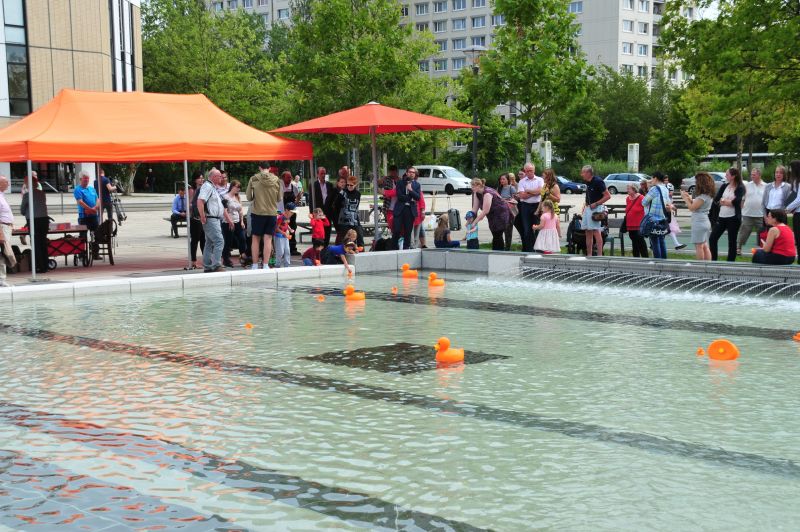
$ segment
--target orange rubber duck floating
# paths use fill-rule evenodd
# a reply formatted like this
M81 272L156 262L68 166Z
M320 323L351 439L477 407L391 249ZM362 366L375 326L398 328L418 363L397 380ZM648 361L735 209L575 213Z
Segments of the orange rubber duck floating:
M397 295L398 293L398 288L395 286L394 285L391 289L392 296L393 295Z
M791 338L795 341L800 342L800 332L798 332Z
M738 347L728 340L722 339L718 339L711 342L708 347L707 353L710 360L725 361L729 361L736 360L740 354ZM697 351L697 356L702 356L705 354L701 346Z
M244 327L246 330L250 330L254 327L252 323L248 322L244 324Z
M451 348L450 340L446 337L440 337L434 347L436 351L436 359L437 363L454 363L463 362L464 358L464 349L460 348Z
M348 285L343 291L346 301L365 301L365 292L356 292L353 285Z
M402 272L402 277L405 279L418 279L418 271L410 269L410 265L408 263L404 263L401 268Z
M442 287L445 285L445 281L443 279L439 279L436 273L434 272L433 272L429 274L428 280L429 286L436 287Z
M320 302L324 302L326 298L325 297L324 295L318 295L316 298L316 300Z

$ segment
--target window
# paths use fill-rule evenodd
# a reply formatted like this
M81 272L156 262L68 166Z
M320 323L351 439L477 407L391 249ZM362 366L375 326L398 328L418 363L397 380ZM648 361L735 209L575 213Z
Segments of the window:
M457 71L463 69L465 65L465 58L454 58L452 61L452 70Z
M434 13L443 13L447 11L447 2L448 1L445 0L441 1L435 1L433 5L434 5Z
M409 6L407 5L401 5L400 12L401 10L401 17L408 17L409 13Z
M466 48L466 39L464 38L460 38L456 39L452 39L452 47L454 51L457 50L462 50Z
M633 53L633 43L627 42L623 42L622 45L622 54L627 55L632 55Z
M633 65L629 65L623 64L620 68L621 73L625 74L628 73L632 73L633 71Z
M277 12L277 16L278 20L288 20L290 17L290 11L287 7L282 9L278 9Z
M634 6L634 0L623 0L623 9L629 10L633 10Z
M506 25L505 24L505 22L504 15L492 15L492 25L493 27Z
M690 7L685 9L685 15L689 20L693 19L694 12L693 8Z
M462 148L466 147L466 143L462 140L455 140L454 142L453 140L452 146L458 148Z
M429 12L429 4L427 3L423 3L419 4L415 4L415 11L417 16L427 15Z
M29 93L28 72L27 47L23 44L16 45L6 44L9 103L10 116L20 116L29 114L31 110Z
M670 69L669 74L669 79L674 82L677 81L677 71L674 69Z
M236 9L238 6L238 0L229 0L228 3L228 9Z
M638 47L638 55L644 57L648 56L648 45L643 44L639 44Z
M433 26L433 32L436 33L441 33L446 31L447 29L447 21L445 20L440 20L438 21L434 21Z
M568 9L569 13L578 14L582 13L583 11L583 1L572 1L574 2L570 2Z
M649 12L649 0L639 0L638 4L638 8L639 12L641 12L645 13Z
M253 7L253 0L243 0L243 7L247 9L252 9Z
M466 20L465 18L461 18L459 19L453 19L452 22L452 30L455 31L461 31L466 29Z
M453 6L453 11L457 11L466 9L466 0L453 0L452 4Z
M439 53L440 52L446 52L447 50L447 40L439 40L435 41L435 43L437 45Z
M258 0L258 6L267 6L268 4L268 0Z
M638 25L638 33L641 34L645 34L645 35L649 33L649 23L639 22Z
M632 33L634 30L634 21L630 20L623 20L622 23L622 31L628 33Z
M481 28L486 26L486 17L484 16L478 16L476 17L472 17L472 28Z
M419 67L419 71L422 72L429 72L429 61L425 60L423 61L419 61L418 65Z
M659 37L660 35L660 25L658 24L653 24L652 29L652 35L655 37Z
M222 11L224 7L223 2L215 2L213 6L215 12L220 12Z
M480 46L485 47L486 45L486 37L484 36L473 36L471 40L472 46Z
M637 68L637 72L639 77L647 77L648 73L648 69L647 66L638 66Z
M663 13L663 4L655 3L654 1L653 8L653 14L656 15L662 15Z
M426 23L417 23L416 26L416 30L420 32L427 31L429 27L428 23L424 22Z
M438 59L434 61L434 70L437 72L442 72L447 70L447 63L448 63L447 59Z
M486 0L472 0L472 7L475 8L479 8L486 7Z

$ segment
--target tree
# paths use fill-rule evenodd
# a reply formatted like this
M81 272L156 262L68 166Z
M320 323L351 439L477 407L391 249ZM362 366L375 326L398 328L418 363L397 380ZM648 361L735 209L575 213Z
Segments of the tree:
M585 79L586 63L578 53L577 30L573 16L567 12L568 3L560 0L494 0L495 16L502 16L506 23L496 31L493 47L480 60L481 73L476 81L467 84L472 88L473 101L485 108L506 102L517 102L521 119L526 122L526 160L530 160L530 151L533 138L543 130L544 123L555 110L566 107L574 95L581 93Z
M608 133L600 116L600 111L594 100L584 96L573 101L556 119L556 125L551 128L553 148L556 154L567 161L572 162L591 160L597 157L600 145Z
M699 159L708 153L710 146L704 137L694 126L686 109L686 105L681 98L681 93L677 92L673 96L667 117L662 126L651 130L649 145L652 149L652 163L672 178L681 178L693 172Z
M238 10L216 14L209 11L202 0L150 0L143 4L142 22L144 77L145 90L153 92L180 93L202 93L231 115L259 129L270 129L279 125L288 117L285 96L287 89L264 50L266 29L258 16Z

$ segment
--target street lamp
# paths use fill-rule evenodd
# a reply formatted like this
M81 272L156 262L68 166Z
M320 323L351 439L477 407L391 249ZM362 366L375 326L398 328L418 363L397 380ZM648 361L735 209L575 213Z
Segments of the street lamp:
M475 77L477 78L479 71L479 58L484 52L488 50L486 47L478 45L473 45L464 49L464 52L470 57L472 65L472 70ZM477 149L478 129L473 127L472 152L472 177L477 177ZM473 119L472 124L477 127L478 124L478 110L473 98Z

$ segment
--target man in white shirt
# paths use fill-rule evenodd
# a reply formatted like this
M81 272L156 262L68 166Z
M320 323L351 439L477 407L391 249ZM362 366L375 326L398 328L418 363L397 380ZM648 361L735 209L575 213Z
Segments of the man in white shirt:
M11 250L11 242L14 218L13 213L5 197L5 192L8 190L10 183L6 176L0 174L0 287L5 287L9 286L6 282L6 261L4 255L10 253L13 258L13 253Z
M229 214L223 206L222 200L217 188L221 186L223 177L221 172L213 167L208 174L208 180L203 184L198 192L198 198L197 203L200 220L204 230L206 242L203 253L204 272L216 272L226 270L222 264L222 253L224 245L224 240L221 225L223 221L232 227L232 222Z
M539 218L536 214L541 200L541 190L544 185L544 180L540 177L535 175L535 166L531 163L526 163L523 168L525 175L517 184L517 195L519 212L524 230L522 242L522 247L524 252L532 252L536 236L536 232L533 230L532 226L539 223Z
M742 209L742 220L737 239L737 255L742 255L742 247L750 236L753 230L759 231L764 224L764 218L765 212L763 202L764 193L766 189L766 185L761 178L761 170L758 168L752 168L750 176L752 181L745 183L745 192L744 203Z

